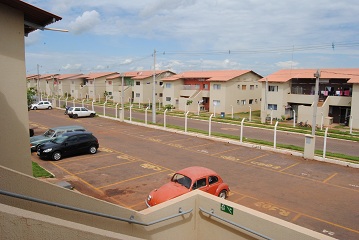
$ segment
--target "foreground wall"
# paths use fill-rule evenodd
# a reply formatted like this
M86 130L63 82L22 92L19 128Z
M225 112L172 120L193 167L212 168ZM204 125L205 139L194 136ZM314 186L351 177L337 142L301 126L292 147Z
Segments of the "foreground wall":
M192 211L183 215L148 226L144 226L80 212L23 200L0 194L0 225L2 234L6 234L5 239L11 239L15 236L28 236L27 239L38 239L38 236L46 236L46 239L58 239L58 235L70 239L76 238L97 239L134 239L133 237L148 239L164 239L179 240L186 239L190 240L227 239L260 239L254 235L214 217L202 211L207 211L227 220L273 239L290 239L295 240L318 239L333 239L329 237L239 205L219 198L197 190L172 200L140 212L124 208L54 185L41 181L29 176L4 167L0 167L0 186L1 190L70 206L126 219L132 219L146 224L175 215L182 211ZM221 204L225 204L233 208L232 215L221 210Z
M2 112L0 115L1 128L0 149L1 154L0 161L0 165L6 166L12 169L28 174L32 174L29 145L29 129L27 105L26 84L26 79L24 39L24 18L23 13L0 3L0 30L1 28L0 40L0 108Z

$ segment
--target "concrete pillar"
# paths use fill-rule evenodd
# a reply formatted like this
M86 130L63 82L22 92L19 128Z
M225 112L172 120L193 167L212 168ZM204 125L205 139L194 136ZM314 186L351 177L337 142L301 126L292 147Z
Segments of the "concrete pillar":
M305 136L304 153L304 158L307 159L314 159L315 147L315 135L306 134Z

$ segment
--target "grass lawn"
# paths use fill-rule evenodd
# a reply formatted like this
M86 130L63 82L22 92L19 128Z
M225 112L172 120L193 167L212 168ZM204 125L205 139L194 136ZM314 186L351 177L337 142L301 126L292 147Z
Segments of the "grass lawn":
M36 163L34 162L32 162L33 176L37 178L53 178L54 176L50 173L48 172Z

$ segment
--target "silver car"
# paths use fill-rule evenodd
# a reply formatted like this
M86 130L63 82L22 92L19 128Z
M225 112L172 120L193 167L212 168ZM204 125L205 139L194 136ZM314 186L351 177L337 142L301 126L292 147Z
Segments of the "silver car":
M31 151L37 151L38 146L55 138L67 132L82 131L86 131L84 127L75 125L73 126L64 126L56 127L48 129L45 133L41 135L35 136L30 137L30 147Z
M52 105L50 101L40 101L36 103L30 105L30 109L34 110L41 109L52 109Z
M70 118L87 117L94 117L96 114L96 112L88 109L84 107L70 107L67 112L67 113Z

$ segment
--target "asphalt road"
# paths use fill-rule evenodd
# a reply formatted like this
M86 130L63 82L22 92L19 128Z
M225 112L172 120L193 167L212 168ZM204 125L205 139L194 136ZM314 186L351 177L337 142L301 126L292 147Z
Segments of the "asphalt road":
M157 129L134 125L100 117L76 119L69 119L60 109L29 111L30 124L37 127L35 133L40 134L50 127L65 125L82 125L98 137L100 144L99 152L94 155L84 155L66 158L57 162L41 160L32 152L32 160L37 162L46 169L54 173L56 177L53 181L65 180L71 183L77 191L132 209L141 210L146 207L144 201L150 191L169 181L171 175L177 170L190 166L196 165L208 167L218 172L230 186L231 192L228 200L339 239L359 239L359 169L320 162L304 160L303 158L226 143Z
M351 156L359 156L359 142L335 139L336 138L331 138L329 133L326 144L326 152L345 154ZM274 131L272 130L252 127L246 127L244 123L243 134L243 141L247 138L274 142ZM277 131L276 139L278 144L283 144L296 146L304 148L305 140L305 134L293 133L282 131ZM221 133L231 135L237 135L239 140L241 131L239 125L224 123L220 123L212 121L211 125L212 127L212 133ZM209 127L209 121L192 119L188 119L187 125L188 129L190 128L208 131ZM168 124L185 127L185 119L182 117L175 117L167 115L166 118L166 124ZM101 115L116 116L115 110L112 108L106 108L105 113L102 106L95 106L94 108L97 113ZM324 146L324 137L316 136L315 150L323 150ZM144 121L146 120L145 113L132 111L131 115L132 119L138 119ZM156 123L160 124L164 124L164 118L163 114L158 114L156 117ZM148 111L147 118L148 123L152 122L152 113ZM125 117L126 119L130 117L129 111L125 111ZM87 105L91 110L91 106Z

